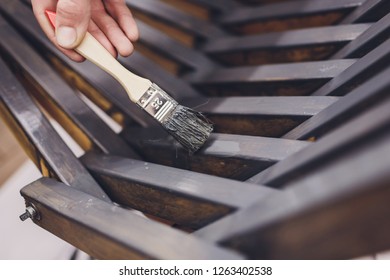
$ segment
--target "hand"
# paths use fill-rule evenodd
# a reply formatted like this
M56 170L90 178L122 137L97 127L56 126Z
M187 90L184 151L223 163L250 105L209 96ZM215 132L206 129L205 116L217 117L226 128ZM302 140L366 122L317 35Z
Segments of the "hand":
M130 11L123 0L31 0L34 14L43 30L51 41L65 54L74 61L80 62L85 59L72 49L78 46L84 37L87 30L115 57L119 54L123 56L128 56L133 52L134 48L132 43L138 39L139 35L137 26ZM57 12L55 32L45 13L46 10Z

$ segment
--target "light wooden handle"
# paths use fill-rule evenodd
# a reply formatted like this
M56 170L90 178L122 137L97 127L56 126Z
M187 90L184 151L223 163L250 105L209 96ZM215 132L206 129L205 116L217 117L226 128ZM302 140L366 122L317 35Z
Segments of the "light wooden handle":
M125 89L131 100L135 103L137 103L144 93L149 89L152 84L150 80L146 79L134 74L121 65L91 34L87 32L81 43L76 47L76 51L87 59L108 73L118 81ZM46 14L54 29L56 25L56 13L51 11L46 10Z
M128 94L130 99L135 103L139 100L144 93L148 90L152 83L150 80L146 79L134 74L121 65L90 33L87 32L84 38L80 44L75 50L84 57L108 73L116 79L125 89Z

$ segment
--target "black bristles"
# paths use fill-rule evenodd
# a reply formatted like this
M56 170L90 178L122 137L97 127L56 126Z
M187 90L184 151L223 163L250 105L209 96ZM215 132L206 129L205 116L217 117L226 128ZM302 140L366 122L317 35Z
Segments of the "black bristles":
M195 152L205 143L213 129L213 125L211 123L204 115L189 108L179 105L177 105L175 109L170 116L166 118L162 124L165 129L181 144L191 152Z
M165 130L169 133L182 145L188 150L193 153L196 151L205 143L213 129L213 125L211 123L204 115L189 108L180 105L162 89L156 84L152 83L150 87L137 102L138 105L162 125Z

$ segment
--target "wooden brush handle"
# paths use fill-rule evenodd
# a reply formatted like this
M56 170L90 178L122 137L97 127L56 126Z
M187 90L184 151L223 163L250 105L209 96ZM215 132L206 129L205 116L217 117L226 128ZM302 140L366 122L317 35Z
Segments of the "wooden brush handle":
M144 93L148 90L152 83L150 80L146 79L134 74L121 65L90 33L87 32L84 38L80 44L75 50L80 54L93 63L108 73L118 81L125 89L128 94L130 99L135 103L139 100Z
M136 104L142 96L149 88L153 83L149 80L134 74L121 65L93 36L87 32L81 43L74 49L84 57L108 73L118 81L125 89L131 100ZM55 28L55 19L56 15L54 12L46 11L50 21Z

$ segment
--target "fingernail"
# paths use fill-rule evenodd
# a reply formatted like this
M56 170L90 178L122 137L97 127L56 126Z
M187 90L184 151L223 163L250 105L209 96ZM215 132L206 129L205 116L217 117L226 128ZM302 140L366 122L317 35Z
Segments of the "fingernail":
M77 36L76 29L72 27L64 26L59 26L56 33L57 42L61 47L68 48L72 47L75 42L76 42Z

